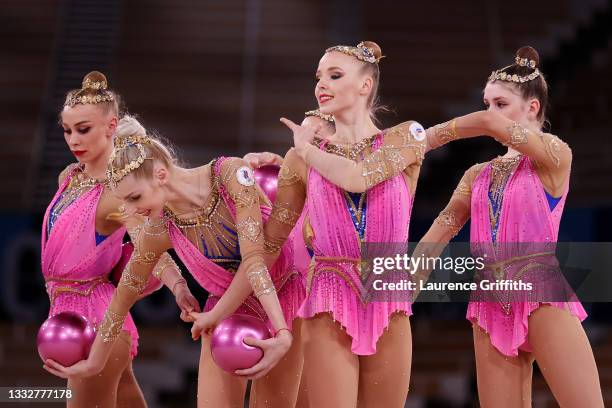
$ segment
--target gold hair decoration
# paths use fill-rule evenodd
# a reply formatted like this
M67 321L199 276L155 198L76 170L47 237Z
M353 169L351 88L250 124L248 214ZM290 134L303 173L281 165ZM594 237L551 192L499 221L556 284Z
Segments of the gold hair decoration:
M149 137L136 134L116 139L114 148L111 155L109 163L110 163L107 173L107 178L111 185L115 185L122 179L142 165L147 158L148 160L144 146L146 144L152 143L152 141ZM114 165L114 161L118 153L118 152L134 145L139 150L139 154L137 158L129 162L126 166L121 169L116 168Z
M64 106L74 107L77 104L96 104L104 102L111 102L115 100L114 95L108 89L108 85L106 81L92 81L90 78L86 78L82 83L81 89L70 95L65 101ZM99 92L94 95L84 93L89 90Z
M517 65L525 67L529 67L533 69L535 69L537 65L536 61L526 58L522 58L516 55L515 60L516 65Z
M114 141L114 150L118 151L127 147L134 145L151 143L151 138L138 134L135 134L125 137L116 138Z
M93 81L89 78L87 78L83 81L82 85L82 89L103 90L107 90L108 86L107 82L105 81Z
M320 110L316 109L314 110L310 110L304 113L305 117L317 117L328 122L332 124L336 123L335 122L333 115L321 113Z
M525 76L521 76L516 74L509 74L504 71L511 67L511 65L497 70L493 71L489 77L489 81L501 80L506 82L523 83L531 81L535 79L541 75L541 73L537 67L537 61L527 58L521 58L518 54L515 58L515 65L530 68L535 71Z
M79 95L80 91L70 96L66 101L64 105L65 106L73 107L77 104L96 104L104 102L110 102L114 100L114 98L111 93L100 95Z
M367 62L373 64L377 64L382 57L376 58L374 54L374 50L372 48L368 47L361 41L356 47L352 46L339 45L331 47L327 49L325 53L335 51L340 52L354 57L362 61Z
M501 70L493 71L489 77L489 81L502 80L502 81L518 83L523 83L531 81L535 79L542 74L536 67L534 72L528 75L524 76L520 76L516 74L511 75Z

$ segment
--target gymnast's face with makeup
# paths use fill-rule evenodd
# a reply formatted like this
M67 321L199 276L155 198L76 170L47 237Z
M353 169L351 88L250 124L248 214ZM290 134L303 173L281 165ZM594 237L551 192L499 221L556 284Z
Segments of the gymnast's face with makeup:
M339 115L362 104L364 108L367 107L374 81L365 63L352 56L337 51L325 52L320 60L316 73L316 82L315 93L321 113Z
M128 214L137 214L148 217L156 217L161 214L165 204L168 200L168 192L166 187L169 175L169 171L163 164L155 160L147 159L140 168L124 177L113 189L114 194L124 202L125 209Z
M519 89L512 84L500 81L488 82L484 90L483 101L487 110L497 112L508 118L521 124L526 125L538 120L538 114L540 107L540 102L535 98L525 99L521 94Z
M113 136L117 123L117 118L115 114L112 110L103 108L102 104L77 104L73 106L65 106L61 113L61 123L66 143L77 160L81 163L89 163L104 159L109 154L113 147Z

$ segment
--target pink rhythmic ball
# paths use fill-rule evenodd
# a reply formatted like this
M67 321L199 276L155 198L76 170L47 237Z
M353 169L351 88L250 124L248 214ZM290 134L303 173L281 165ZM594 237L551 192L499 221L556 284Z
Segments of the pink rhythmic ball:
M276 165L266 165L261 167L254 170L254 176L256 181L264 192L273 203L276 196L278 184L278 174L280 170L280 167Z
M213 332L211 342L211 352L213 359L217 365L230 374L234 374L235 370L250 368L258 362L263 356L263 350L259 347L247 345L243 340L248 337L263 340L267 339L271 337L269 330L264 322L257 318L252 316L241 314L235 314L223 320L218 324Z
M62 312L48 318L42 325L39 330L37 336L37 345L39 354L43 362L48 359L52 359L64 366L70 366L81 360L87 359L96 334L94 329L85 317L75 312Z

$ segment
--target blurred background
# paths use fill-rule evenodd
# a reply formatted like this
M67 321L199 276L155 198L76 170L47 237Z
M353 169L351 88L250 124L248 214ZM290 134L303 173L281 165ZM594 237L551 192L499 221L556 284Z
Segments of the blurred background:
M481 91L490 72L513 62L515 49L528 44L540 51L541 67L551 87L550 131L570 143L574 156L570 193L561 227L560 241L612 241L612 143L609 138L612 127L612 0L540 0L507 2L496 0L431 0L426 2L378 0L0 0L0 223L0 386L59 386L64 383L44 371L36 351L35 332L47 315L49 305L40 271L40 228L43 211L56 189L58 172L74 160L66 146L57 119L67 90L80 87L82 76L93 69L106 73L111 87L123 97L130 112L139 115L145 124L173 142L184 162L195 167L219 155L241 155L253 151L271 151L283 155L291 144L291 134L277 121L281 115L300 121L304 111L316 107L314 95L315 71L319 59L327 46L370 40L378 42L387 58L381 61L381 98L391 111L380 118L385 126L414 118L427 127L483 107ZM413 319L414 352L411 386L407 407L477 407L471 328L465 317L465 304L416 304ZM136 305L134 312L140 332L140 348L134 369L151 407L195 407L198 346L190 340L189 326L181 323L171 294L165 289ZM464 171L474 163L488 160L505 150L490 139L481 138L453 143L430 154L425 161L414 206L410 235L413 242L419 239L446 202ZM609 303L587 304L590 316L584 323L594 349L606 401L612 405L612 335ZM557 406L537 370L534 379L534 407ZM206 294L190 282L203 303ZM465 229L458 239L468 240Z

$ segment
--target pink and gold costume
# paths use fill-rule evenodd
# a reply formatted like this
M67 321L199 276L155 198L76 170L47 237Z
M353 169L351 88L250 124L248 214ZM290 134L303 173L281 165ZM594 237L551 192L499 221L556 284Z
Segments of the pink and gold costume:
M253 188L248 191L234 179L227 176L236 173L240 163L233 163L231 159L222 157L213 161L211 166L212 188L204 213L204 217L195 223L187 223L168 212L168 232L174 249L199 284L210 293L203 311L210 311L229 286L240 264L251 262L262 256L259 245L255 242L260 238L255 231L249 235L241 229L239 220L256 220L255 215L250 213L261 211L263 221L267 220L270 213L270 207L264 203L259 206L249 205L257 197L250 197L258 191ZM269 272L277 292L282 311L290 328L304 297L304 285L292 265L293 257L289 242L283 249L281 255ZM266 319L266 314L256 297L252 294L236 311ZM244 237L239 241L238 236Z
M124 273L106 313L100 334L104 342L113 342L118 335L118 328L128 315L128 311L137 300L153 270L153 266L164 251L173 248L199 284L211 294L205 306L205 311L210 311L227 289L239 268L243 268L255 295L248 298L236 311L264 319L268 318L256 297L276 291L275 283L283 296L279 296L282 310L287 316L286 320L290 322L297 310L300 300L301 281L285 271L291 271L283 262L290 262L291 254L286 252L270 275L263 259L262 213L259 200L264 195L256 187L252 172L243 160L234 158L219 158L208 165L211 177L211 191L202 207L195 209L195 216L187 219L166 206L160 219L153 224L148 220L127 226L135 246L134 253ZM134 135L121 140L118 150L137 146L142 152L141 160L145 156L144 145L154 142L149 137ZM117 183L133 169L131 162L119 170L112 165L111 179Z
M316 138L314 144L322 150L358 161L366 149L370 153L358 163L359 175L366 179L367 191L363 193L350 193L333 184L313 167L308 167L292 150L288 154L279 173L279 188L270 221L266 227L266 240L278 246L289 233L299 218L301 210L305 203L308 209L307 220L312 229L312 248L314 252L314 262L308 270L306 299L299 311L299 317L310 318L319 313L330 313L334 319L340 323L352 338L351 352L361 355L375 354L377 341L387 326L392 313L401 312L411 316L411 301L391 301L379 302L366 300L367 289L362 282L360 263L361 259L361 243L396 243L407 242L414 189L420 168L423 145L411 136L406 122L360 142L347 149Z
M466 173L464 191L471 194L471 246L479 252L493 247L493 243L497 242L496 262L512 260L505 268L504 277L509 279L516 278L521 271L531 270L522 276L523 280L534 281L536 290L535 301L524 301L518 302L503 298L498 302L471 301L468 307L467 318L481 327L489 334L492 343L503 355L516 356L519 350L532 351L527 341L529 315L544 303L567 311L582 321L588 316L579 301L562 301L558 298L560 290L550 286L565 286L561 274L553 274L552 280L547 283L543 281L546 269L556 266L556 259L549 252L554 253L554 244L557 240L560 222L569 186L569 177L562 195L552 209L541 181L529 156L520 155L516 163L511 164L505 185L499 186L504 190L497 225L492 221L490 207L490 190L492 175L492 170L495 160L484 165L476 166ZM479 293L475 292L471 297L478 299ZM520 243L523 245L511 245L507 243ZM536 243L551 243L540 245Z
M96 327L101 324L116 287L109 282L109 274L121 257L122 240L126 230L122 227L104 239L95 231L96 211L105 185L91 180L79 181L78 176L81 172L81 166L72 166L45 213L42 232L42 272L46 282L46 288L51 301L49 316L66 311L76 312L84 316ZM131 356L136 356L138 344L138 333L131 316L128 315L123 326L131 335Z
M494 111L481 111L466 115L428 129L428 145L434 148L457 139L488 135L520 154L512 156L498 157L489 162L475 165L466 171L447 206L440 214L424 239L436 242L448 242L471 216L471 249L474 256L487 256L482 278L531 283L533 290L478 290L473 292L466 317L487 332L494 347L506 356L516 356L519 349L528 351L528 321L530 314L544 303L562 309L584 321L586 313L562 274L555 253L560 221L568 192L571 167L571 149L555 135L532 130ZM546 191L541 177L546 177L547 185L560 197L554 197Z

